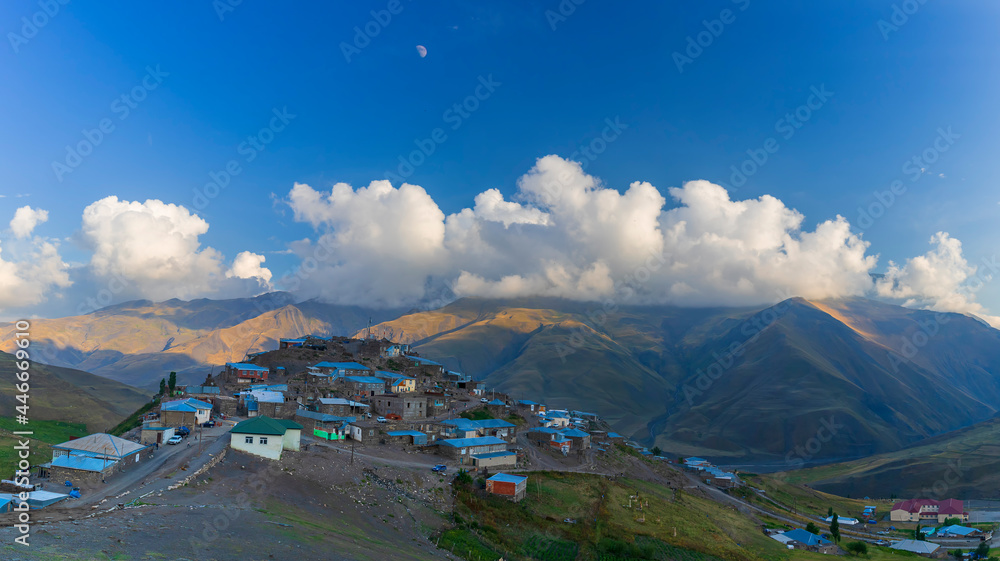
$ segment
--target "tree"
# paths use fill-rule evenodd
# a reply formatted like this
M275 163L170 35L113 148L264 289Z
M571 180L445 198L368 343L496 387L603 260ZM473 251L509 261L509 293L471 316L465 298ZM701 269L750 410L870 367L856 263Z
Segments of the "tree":
M922 527L918 524L914 532L914 539L917 541L923 541L924 539L924 533L920 531Z
M984 559L989 557L990 549L989 542L983 541L976 549L974 553L975 557L980 559Z
M833 541L839 543L840 539L840 535L839 522L838 516L835 512L832 514L832 518L830 526L830 533Z
M945 519L943 524L946 526L954 525L958 525L962 523L962 520L958 518L954 517L950 517Z
M806 527L805 530L810 533L814 534L819 535L821 531L819 527L814 523L813 522L809 522Z
M159 387L159 395L164 395L166 392L166 381L165 379L161 379Z
M172 395L176 387L176 372L171 371L168 379L168 387Z
M828 515L828 517L833 515L833 510L832 506L828 508L827 517Z
M961 549L957 549L951 552L949 553L957 559L961 559L963 553Z
M662 452L662 451L658 446L654 446L651 450L654 456L660 456Z
M850 542L845 545L845 549L851 554L857 556L864 555L868 555L868 547L866 543L858 541L853 541L855 542Z

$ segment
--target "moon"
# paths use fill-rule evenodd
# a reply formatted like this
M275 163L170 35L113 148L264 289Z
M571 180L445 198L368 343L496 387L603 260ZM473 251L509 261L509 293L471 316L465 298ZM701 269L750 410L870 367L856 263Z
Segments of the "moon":
M427 49L423 46L422 45L418 45L417 44L416 49L420 57L422 58L426 57L427 53Z

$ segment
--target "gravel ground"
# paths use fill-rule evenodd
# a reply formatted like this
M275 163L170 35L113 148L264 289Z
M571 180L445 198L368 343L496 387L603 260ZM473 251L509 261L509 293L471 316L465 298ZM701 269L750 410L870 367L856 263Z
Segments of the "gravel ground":
M223 461L188 486L171 491L161 490L142 499L143 504L75 520L32 524L31 547L11 545L18 532L11 527L0 528L0 558L5 559L178 559L255 561L268 559L407 560L454 558L431 543L427 536L443 524L442 512L450 509L449 482L424 469L375 464L357 456L352 466L348 454L313 445L307 452L289 453L279 462L271 462L230 450Z

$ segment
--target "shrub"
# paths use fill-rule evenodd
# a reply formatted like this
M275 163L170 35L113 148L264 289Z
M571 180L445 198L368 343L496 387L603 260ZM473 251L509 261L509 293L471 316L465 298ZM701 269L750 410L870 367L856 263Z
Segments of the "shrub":
M846 551L853 555L868 555L868 547L866 543L857 541L847 543L844 547Z

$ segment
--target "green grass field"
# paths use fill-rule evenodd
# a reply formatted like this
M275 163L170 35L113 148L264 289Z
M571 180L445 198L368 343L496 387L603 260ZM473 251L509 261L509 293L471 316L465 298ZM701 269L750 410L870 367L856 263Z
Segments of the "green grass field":
M765 496L776 502L800 512L816 515L827 516L828 510L831 506L839 516L860 518L865 505L876 504L869 500L851 499L818 491L793 484L785 479L767 475L743 475L744 479L752 486L765 491ZM879 505L879 515L884 514L887 510L884 505Z
M546 561L578 560L623 561L628 559L706 561L721 559L747 561L787 559L787 554L780 544L764 535L754 522L737 512L716 502L673 491L663 486L636 480L611 481L602 476L552 472L534 472L529 475L527 497L519 503L484 495L472 486L456 485L456 528L442 536L442 541L456 546L455 553L470 559L496 559L502 555L510 558ZM496 554L492 557L485 555L488 550Z
M19 459L18 452L14 448L18 443L19 438L13 435L11 431L20 431L29 430L35 432L30 438L31 453L29 457L30 464L35 465L49 461L52 457L51 445L61 443L69 440L71 436L79 437L86 436L89 432L84 424L58 421L41 421L33 420L27 425L20 425L12 418L0 417L0 477L9 478L15 470Z

